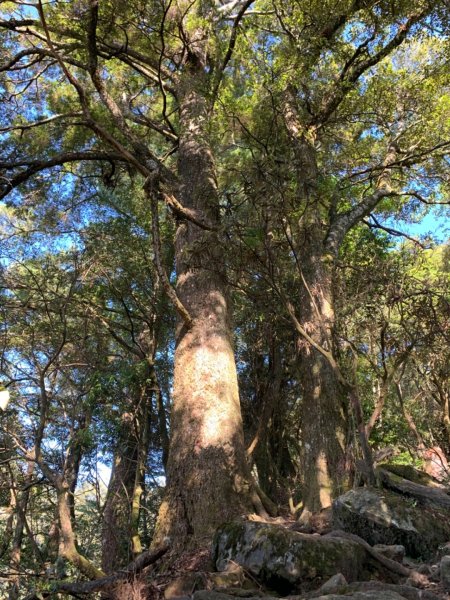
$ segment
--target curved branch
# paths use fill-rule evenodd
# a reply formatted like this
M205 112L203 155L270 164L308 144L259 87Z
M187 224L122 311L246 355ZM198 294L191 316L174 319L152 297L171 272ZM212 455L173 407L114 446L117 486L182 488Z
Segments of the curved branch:
M184 305L179 298L175 290L171 285L168 277L161 260L161 243L159 231L159 220L157 195L155 191L151 189L151 182L148 182L144 188L150 200L151 206L154 261L156 270L161 280L164 291L171 302L187 328L190 328L192 324L192 317Z
M223 77L224 72L227 67L230 60L231 60L237 39L239 25L245 13L255 0L247 0L240 9L234 21L227 49L222 65L219 70L212 95L212 106L214 105Z
M19 160L12 163L5 161L0 163L0 170L7 171L22 167L26 167L24 170L10 178L4 175L0 176L0 200L6 197L11 191L27 181L36 174L42 171L71 162L86 161L124 161L123 155L110 152L102 152L88 151L86 152L70 152L61 154L47 160L38 160L34 161L26 160Z
M406 22L399 26L396 33L384 47L373 55L364 60L357 63L351 68L346 64L336 85L333 90L324 95L324 100L319 111L312 120L311 125L318 127L323 126L338 107L362 75L370 68L376 65L402 44L405 40L412 27L420 21L428 12L426 9L418 12L413 12L408 18Z
M419 240L411 236L404 232L382 225L375 216L371 213L370 218L374 221L372 223L366 219L363 219L363 223L371 229L376 229L384 231L390 235L398 237L402 237L409 240L422 249L426 249L426 245L421 243Z
M69 113L57 114L47 118L42 119L38 121L5 127L0 129L0 133L7 133L11 131L23 131L44 125L56 121L66 118L74 117L78 117L82 116L82 112L71 112Z

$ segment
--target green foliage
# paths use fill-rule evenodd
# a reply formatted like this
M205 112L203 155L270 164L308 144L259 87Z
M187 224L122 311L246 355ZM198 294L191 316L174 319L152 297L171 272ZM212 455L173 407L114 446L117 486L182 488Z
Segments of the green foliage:
M297 497L304 440L299 355L304 344L287 309L289 305L311 334L333 354L341 370L358 390L367 423L382 396L384 405L369 437L373 447L394 446L398 463L417 462L418 439L450 449L446 410L450 365L448 356L450 245L424 249L411 241L401 244L390 228L420 221L432 203L446 201L449 189L448 152L450 136L448 73L448 15L439 3L335 0L300 2L258 0L242 15L241 4L107 0L100 3L94 40L92 6L85 2L43 4L46 28L33 7L5 1L1 6L0 96L4 110L0 118L1 177L0 232L1 379L13 393L0 448L1 466L0 507L10 505L9 485L14 479L21 494L26 486L24 452L39 442L43 462L56 473L63 475L69 453L79 452L74 521L80 548L99 565L101 550L101 521L106 492L95 479L98 460L109 464L132 443L127 423L148 428L145 489L139 523L145 541L149 543L161 494L153 480L161 471L161 424L170 408L176 316L165 296L160 273L156 272L152 230L151 193L157 197L162 264L171 283L176 280L175 255L180 261L179 227L195 228L173 206L184 198L176 152L185 141L179 111L186 90L206 106L206 123L191 122L208 150L207 167L216 172L220 205L207 207L220 214L220 278L225 273L234 298L234 333L246 438L249 445L265 418L254 458L262 488L284 506L288 491ZM48 534L54 521L55 491L41 470L29 499L30 526L48 563L56 563L57 553ZM332 283L330 318L304 323L305 274L319 314L324 272ZM26 568L43 571L30 541L24 538L22 560ZM384 177L393 193L378 197ZM18 26L19 19L36 19L31 25ZM195 254L190 247L182 257L189 262ZM5 535L8 523L1 517L0 532ZM164 406L157 406L156 391L161 392ZM8 571L8 552L1 563ZM329 247L334 233L337 247Z

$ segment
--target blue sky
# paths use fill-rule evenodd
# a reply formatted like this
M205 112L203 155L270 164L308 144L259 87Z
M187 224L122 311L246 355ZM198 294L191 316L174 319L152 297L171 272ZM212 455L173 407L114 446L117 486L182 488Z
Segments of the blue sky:
M444 241L450 237L450 208L446 208L447 215L437 216L430 214L425 217L420 223L414 224L408 224L408 230L414 235L424 235L431 233L440 241Z
M403 220L390 219L384 222L385 225L406 233L411 236L419 238L431 236L437 243L442 243L450 238L450 206L438 206L429 210L431 211L416 223L408 223Z

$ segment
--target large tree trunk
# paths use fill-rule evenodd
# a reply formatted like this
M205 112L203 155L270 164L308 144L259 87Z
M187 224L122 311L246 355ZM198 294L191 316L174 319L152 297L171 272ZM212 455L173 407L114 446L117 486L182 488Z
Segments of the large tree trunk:
M167 469L167 493L159 514L155 543L168 536L175 545L185 545L188 537L195 544L208 537L219 524L251 509L251 488L245 454L236 370L231 336L230 307L224 275L223 249L216 233L204 230L190 222L182 222L178 228L176 241L177 294L192 317L192 326L178 325L175 356L173 402L171 418L171 439ZM179 178L181 185L181 195L184 206L196 212L214 227L219 225L218 195L213 157L207 137L208 105L200 91L204 83L203 70L193 58L191 68L186 71L178 90L180 110Z
M345 490L348 480L348 471L346 463L347 429L347 405L346 396L335 368L325 356L304 339L300 338L298 345L302 405L301 430L302 434L301 455L301 466L304 508L302 518L329 506L334 498ZM324 250L320 225L316 222L311 228L303 229L300 243L302 255L302 282L300 288L300 318L303 328L319 346L334 356L333 341L334 318L332 284L332 270Z
M307 131L301 120L294 91L288 87L284 108L285 124L291 141L297 178L297 209L301 215L299 221L294 226L292 243L296 251L300 279L299 290L299 321L305 335L299 337L298 349L301 393L302 398L301 423L301 467L303 502L302 520L307 520L310 514L330 506L333 499L346 488L348 476L346 461L347 431L347 413L345 395L334 358L334 330L335 322L333 292L333 259L326 242L329 220L332 215L329 206L330 199L322 197L319 185L320 174L317 162L314 130Z

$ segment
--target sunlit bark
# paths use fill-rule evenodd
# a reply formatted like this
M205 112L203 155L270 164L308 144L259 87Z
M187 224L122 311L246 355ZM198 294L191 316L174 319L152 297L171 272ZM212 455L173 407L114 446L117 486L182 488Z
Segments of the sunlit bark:
M335 370L327 359L304 339L299 338L298 347L301 392L302 396L301 427L302 436L301 455L301 473L303 484L304 519L310 514L330 506L333 499L343 491L348 483L348 466L346 462L347 430L347 398ZM299 290L300 300L299 305L301 323L306 331L320 347L334 356L333 341L334 316L332 290L332 275L320 236L319 223L303 232L301 244L302 250L302 283Z
M175 356L173 404L171 419L171 440L167 470L168 482L167 495L160 512L155 543L167 535L175 544L183 544L189 535L194 542L210 535L216 526L233 517L251 509L250 495L251 490L246 463L236 370L231 336L230 307L223 270L223 250L216 232L207 232L190 222L182 222L178 228L176 240L177 294L192 317L191 327L179 323ZM180 118L180 140L178 166L182 200L185 207L198 211L213 227L219 224L218 197L213 156L207 139L208 107L205 99L199 91L204 83L201 69L193 63L185 74L179 88Z

